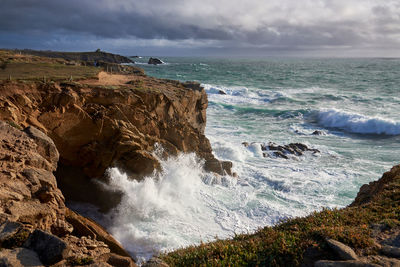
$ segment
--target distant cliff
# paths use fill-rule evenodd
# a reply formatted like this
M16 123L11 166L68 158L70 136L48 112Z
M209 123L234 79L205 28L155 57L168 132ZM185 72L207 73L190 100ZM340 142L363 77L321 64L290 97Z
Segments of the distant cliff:
M115 54L105 52L101 51L89 52L67 52L49 51L31 50L25 49L27 50L15 50L16 52L25 54L30 55L41 56L39 57L59 58L64 59L68 61L83 61L92 63L101 61L109 63L133 63L133 61L127 57Z

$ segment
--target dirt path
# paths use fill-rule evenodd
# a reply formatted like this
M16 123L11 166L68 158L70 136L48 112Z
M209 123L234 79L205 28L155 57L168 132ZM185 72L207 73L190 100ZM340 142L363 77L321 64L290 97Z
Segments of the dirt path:
M123 85L132 80L134 80L138 78L134 75L111 74L110 74L104 71L101 71L98 75L98 80L92 80L94 79L80 81L80 83L91 85Z

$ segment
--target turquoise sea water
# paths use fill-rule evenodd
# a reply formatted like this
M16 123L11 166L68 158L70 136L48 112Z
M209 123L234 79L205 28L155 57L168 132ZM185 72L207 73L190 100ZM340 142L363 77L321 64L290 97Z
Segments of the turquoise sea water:
M110 169L111 187L125 192L125 196L110 225L110 231L138 258L146 258L155 253L214 239L231 237L235 233L252 232L260 227L273 224L282 219L305 215L322 208L344 207L353 201L361 185L377 179L400 160L400 59L277 59L160 58L168 64L156 66L138 63L151 76L185 81L192 80L200 82L207 92L209 101L206 132L217 158L233 161L233 170L238 174L238 178L216 177L201 171L201 162L192 155L183 155L163 162L163 173L154 175L141 182L128 181L121 170ZM259 144L273 142L278 144L303 143L322 152L318 154L307 153L303 156L286 159L263 156ZM241 142L250 142L250 147L244 147ZM134 59L146 63L147 58ZM312 135L317 129L322 135ZM221 89L226 95L219 94Z

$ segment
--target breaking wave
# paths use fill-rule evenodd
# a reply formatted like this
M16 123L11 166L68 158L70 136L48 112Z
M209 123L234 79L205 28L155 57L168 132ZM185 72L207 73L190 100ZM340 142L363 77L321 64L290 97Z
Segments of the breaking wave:
M335 109L319 110L317 118L319 124L325 127L338 128L352 133L367 134L390 135L400 135L400 122L384 118L376 117L371 117L355 113L347 112Z

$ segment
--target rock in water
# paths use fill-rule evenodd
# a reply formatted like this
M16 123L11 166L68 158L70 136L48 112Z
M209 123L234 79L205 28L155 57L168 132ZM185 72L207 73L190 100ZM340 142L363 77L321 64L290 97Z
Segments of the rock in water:
M319 130L315 130L312 134L313 135L323 135L323 132Z
M228 93L224 92L226 91L220 90L217 92L221 95L225 95Z
M306 145L301 143L292 143L285 145L278 145L274 143L270 142L267 144L260 144L261 148L264 157L271 157L289 159L288 155L301 156L306 152L313 152L313 154L320 153L319 149L314 149L310 148ZM246 142L241 143L246 147L248 147L250 143Z
M157 58L153 58L151 57L148 62L148 64L158 65L159 64L164 64L164 62Z

